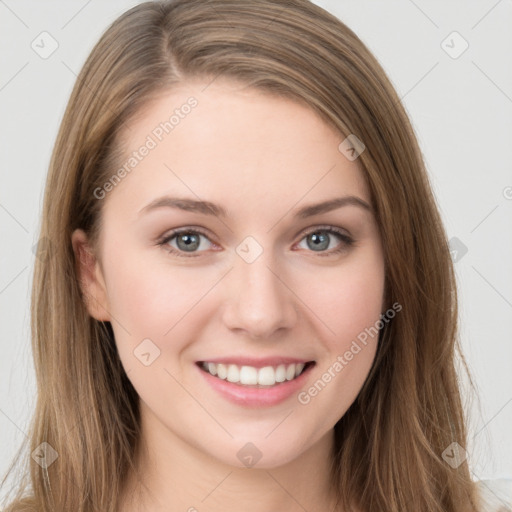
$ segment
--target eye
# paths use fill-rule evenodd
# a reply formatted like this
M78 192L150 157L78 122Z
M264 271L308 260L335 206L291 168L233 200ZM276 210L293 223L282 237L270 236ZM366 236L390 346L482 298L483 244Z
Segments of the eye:
M307 248L313 249L313 252L319 252L321 256L329 256L338 254L349 249L354 244L354 240L349 236L333 226L321 226L307 232L302 240L306 240L306 244ZM342 241L335 249L328 251L324 251L331 245L332 235L333 235Z
M178 256L190 256L194 257L198 255L194 254L199 247L205 246L201 242L201 237L208 239L207 235L201 231L195 229L193 230L188 228L184 229L174 230L157 243L159 244L157 245L164 246L167 251ZM169 243L174 239L176 239L177 247L170 246ZM182 254L184 253L190 253L188 254Z
M354 240L339 229L332 226L321 226L304 233L302 240L306 240L307 247L321 256L329 256L337 254L347 250L354 244ZM198 229L184 228L180 228L172 231L157 242L159 246L162 246L170 253L180 257L198 257L203 250L197 250L201 248L205 249L201 239L205 238L210 244L214 245L209 239L207 234ZM325 251L331 244L331 239L334 234L341 242L339 246L329 251ZM176 245L170 245L175 239Z

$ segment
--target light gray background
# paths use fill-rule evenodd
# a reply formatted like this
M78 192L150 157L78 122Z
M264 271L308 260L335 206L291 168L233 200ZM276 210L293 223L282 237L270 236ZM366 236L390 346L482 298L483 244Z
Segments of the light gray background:
M468 408L470 441L466 448L475 479L512 477L512 271L512 30L512 0L452 1L401 0L380 2L365 0L318 0L314 2L332 12L354 30L376 55L391 79L409 113L421 145L449 237L459 239L456 267L460 296L460 317L463 348L480 393L480 401ZM0 78L1 137L0 158L0 349L0 471L2 475L23 438L35 400L35 383L30 349L29 310L30 289L44 183L57 130L76 76L90 51L106 27L121 13L139 1L54 1L0 0L1 73ZM44 59L30 47L39 42L45 30L59 43L55 53ZM464 42L451 32L457 31L470 47L455 59Z

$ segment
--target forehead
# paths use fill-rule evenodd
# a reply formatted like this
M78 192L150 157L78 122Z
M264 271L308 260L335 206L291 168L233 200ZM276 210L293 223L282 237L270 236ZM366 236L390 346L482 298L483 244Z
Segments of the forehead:
M210 84L201 81L187 82L161 95L141 110L129 125L122 138L125 154L118 167L128 171L108 195L108 202L127 209L124 213L130 216L156 197L166 194L200 198L225 205L228 211L234 209L255 212L286 210L294 204L309 203L349 194L357 195L370 203L366 183L358 161L349 161L338 147L345 137L323 121L313 110L299 102L219 79Z

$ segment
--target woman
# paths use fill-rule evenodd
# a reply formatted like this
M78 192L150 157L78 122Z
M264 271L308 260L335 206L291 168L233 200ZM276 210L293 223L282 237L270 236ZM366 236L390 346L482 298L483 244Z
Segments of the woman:
M22 486L7 511L270 510L403 511L456 512L484 510L485 505L471 479L465 454L466 433L453 358L458 347L456 286L446 237L411 124L384 71L356 35L337 18L308 1L180 0L139 4L114 22L94 48L78 78L63 119L50 166L43 209L41 235L49 241L50 253L36 263L32 301L33 348L38 384L38 400L31 431L30 492Z

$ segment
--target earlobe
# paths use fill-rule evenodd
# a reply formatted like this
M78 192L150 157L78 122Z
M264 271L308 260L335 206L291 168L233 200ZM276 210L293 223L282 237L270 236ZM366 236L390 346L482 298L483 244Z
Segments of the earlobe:
M87 236L84 231L80 229L76 229L72 235L72 245L75 256L76 270L80 285L88 312L95 319L101 321L110 321L109 307L106 288L100 265L89 244Z

